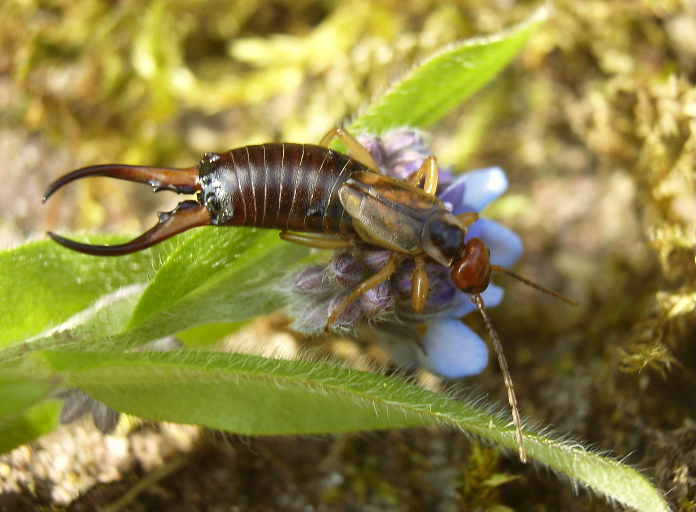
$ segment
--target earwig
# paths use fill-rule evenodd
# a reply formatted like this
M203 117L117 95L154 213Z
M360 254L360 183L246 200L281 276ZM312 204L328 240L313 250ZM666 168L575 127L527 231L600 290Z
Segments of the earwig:
M197 166L182 169L118 165L102 165L82 168L63 176L50 185L44 195L44 201L66 184L84 177L100 176L150 184L154 191L169 190L183 194L195 194L196 200L184 200L171 212L159 214L159 222L141 236L122 245L100 246L81 243L48 232L54 241L72 250L99 256L125 255L148 248L191 228L207 225L224 226L249 226L281 230L280 237L287 241L322 249L344 249L352 247L380 248L392 251L388 261L381 269L358 285L328 316L327 325L333 324L345 307L368 290L388 279L404 259L414 258L412 302L414 313L423 312L428 288L425 264L431 261L450 269L453 284L468 295L483 317L502 370L515 427L520 459L526 461L521 422L511 377L498 336L486 312L481 293L488 288L492 271L502 272L571 304L575 302L491 263L488 249L479 238L465 239L468 228L479 217L474 212L453 216L436 196L438 170L435 156L429 156L407 182L379 174L377 165L368 151L343 129L333 129L317 144L274 143L246 146L220 154L208 152ZM344 143L352 157L327 148L336 136Z

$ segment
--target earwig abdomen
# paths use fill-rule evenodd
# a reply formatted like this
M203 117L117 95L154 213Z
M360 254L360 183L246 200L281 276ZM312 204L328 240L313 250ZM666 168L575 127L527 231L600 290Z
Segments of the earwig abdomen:
M346 155L316 145L287 143L270 143L242 147L220 154L208 153L199 165L202 202L210 213L213 225L246 226L294 231L347 235L354 235L351 217L346 213L337 193L349 176L356 171L370 171L364 165Z

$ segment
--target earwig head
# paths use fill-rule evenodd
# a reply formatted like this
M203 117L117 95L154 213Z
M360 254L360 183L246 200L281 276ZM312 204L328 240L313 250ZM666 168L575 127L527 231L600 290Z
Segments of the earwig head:
M468 294L479 294L486 290L490 284L491 274L493 269L490 262L490 253L483 241L477 238L472 238L466 242L464 249L460 257L454 264L451 271L451 277L454 284L457 288Z
M49 232L49 236L58 243L70 249L88 254L103 256L125 255L148 248L191 228L211 224L210 215L205 206L195 201L183 201L172 212L159 214L159 222L144 234L128 243L110 246L96 246L73 241ZM124 180L149 184L155 191L170 190L180 193L189 194L200 191L198 167L178 169L119 165L102 165L79 169L60 178L50 185L43 196L44 202L60 188L69 183L81 178L95 176L110 177Z

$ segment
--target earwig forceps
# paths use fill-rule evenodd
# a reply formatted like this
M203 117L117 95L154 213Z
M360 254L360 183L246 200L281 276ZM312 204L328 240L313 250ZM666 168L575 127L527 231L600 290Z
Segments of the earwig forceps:
M53 240L69 249L88 254L100 256L116 256L130 254L150 247L191 228L211 224L211 218L206 208L197 201L188 200L180 203L173 211L166 213L158 213L159 221L154 227L139 237L125 244L108 246L89 245L71 240L51 232L47 233ZM155 192L162 190L169 190L183 194L191 194L200 192L199 173L198 167L193 167L180 169L119 165L100 165L79 169L63 176L50 185L43 196L44 202L59 189L70 182L87 177L108 177L129 181L149 184Z

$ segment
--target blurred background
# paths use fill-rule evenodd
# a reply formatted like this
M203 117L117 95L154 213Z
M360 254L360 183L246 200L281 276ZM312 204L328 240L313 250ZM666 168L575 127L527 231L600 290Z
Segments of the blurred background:
M696 510L696 268L696 136L696 6L689 0L560 0L550 3L550 18L511 67L467 104L432 129L432 145L439 161L459 172L495 164L506 169L512 189L489 214L520 233L526 251L515 271L581 301L574 309L510 280L498 280L507 290L506 301L490 313L504 343L523 415L639 467L663 490L676 510ZM153 196L149 189L98 180L81 181L45 207L40 200L47 183L73 168L105 162L176 166L194 165L204 153L269 141L316 142L332 127L349 123L365 103L419 59L455 40L494 34L527 18L539 3L520 1L239 0L71 1L8 0L0 5L0 248L44 237L44 230L139 232L153 224L155 210L171 209L177 198ZM605 500L575 490L567 482L445 430L413 430L305 438L241 438L180 427L141 424L104 439L88 425L71 426L0 458L0 510L32 510L53 505L61 510L92 510L96 505L122 510L607 510ZM499 370L492 364L483 375L455 385L496 404L507 402ZM273 325L257 327L259 336L273 336Z

